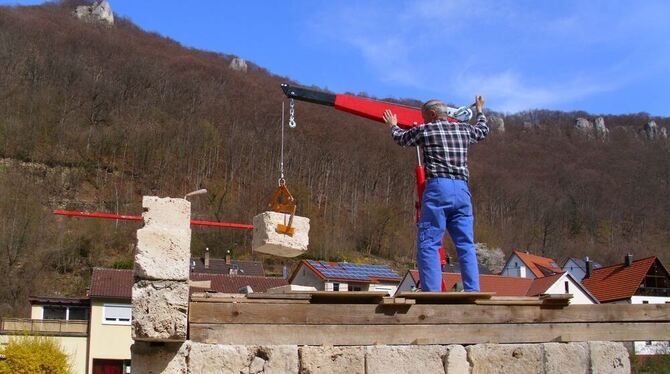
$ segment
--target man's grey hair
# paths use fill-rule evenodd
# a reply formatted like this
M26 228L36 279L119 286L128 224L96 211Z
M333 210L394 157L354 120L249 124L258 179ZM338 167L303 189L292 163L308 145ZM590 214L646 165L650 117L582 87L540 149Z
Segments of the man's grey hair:
M447 107L441 100L435 99L431 99L424 103L422 107L422 111L429 111L431 110L435 112L438 116L441 115L447 114Z

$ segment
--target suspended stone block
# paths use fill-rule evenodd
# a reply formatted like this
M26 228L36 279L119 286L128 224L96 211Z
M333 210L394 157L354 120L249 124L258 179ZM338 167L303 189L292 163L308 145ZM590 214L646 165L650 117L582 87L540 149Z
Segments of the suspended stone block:
M293 236L276 231L289 224L290 214L267 211L258 215L253 218L253 231L252 250L256 252L268 254L281 257L294 257L302 254L308 250L309 238L309 224L310 220L306 217L294 216L291 225L293 232Z

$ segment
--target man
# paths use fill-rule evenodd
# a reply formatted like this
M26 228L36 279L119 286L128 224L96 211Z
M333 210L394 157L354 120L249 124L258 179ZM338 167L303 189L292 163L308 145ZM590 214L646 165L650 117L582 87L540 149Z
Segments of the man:
M422 202L421 214L417 234L417 260L422 291L431 292L441 292L442 276L439 255L439 251L446 228L456 248L461 266L464 292L479 292L479 275L474 238L474 222L471 198L467 183L469 175L467 164L468 146L486 138L489 131L482 109L484 104L483 96L476 96L476 124L460 123L448 117L445 104L438 100L431 100L422 105L422 115L425 123L405 131L397 126L397 116L387 109L383 115L384 121L390 126L393 138L400 146L421 146L423 150L423 157L427 180Z

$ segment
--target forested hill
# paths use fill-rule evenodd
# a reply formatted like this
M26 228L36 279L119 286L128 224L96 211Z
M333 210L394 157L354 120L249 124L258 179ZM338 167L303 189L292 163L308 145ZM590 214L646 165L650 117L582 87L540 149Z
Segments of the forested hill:
M71 14L76 1L32 7L0 7L0 273L0 316L25 312L27 295L72 295L84 293L92 266L130 267L136 223L57 218L50 211L56 208L140 214L142 195L179 196L199 188L208 188L209 194L192 198L195 218L245 222L264 209L277 182L282 94L278 84L289 81L249 62L247 72L230 69L232 56L189 49L117 17L114 27L80 21ZM471 155L471 186L476 209L476 241L505 250L521 249L558 258L588 255L602 263L619 262L628 251L637 256L657 255L667 263L670 259L670 151L668 140L648 140L636 133L651 119L645 113L623 116L602 116L611 132L607 140L597 140L573 128L577 117L595 120L589 113L538 110L503 116L506 132L494 132L486 141L473 147ZM325 107L299 102L296 109L298 127L287 131L286 158L287 183L299 203L299 214L312 219L309 257L353 261L365 255L391 259L399 271L409 267L414 255L414 150L396 147L384 126ZM193 237L193 251L197 256L206 246L218 257L230 249L235 257L251 257L249 233L196 228ZM661 128L670 125L668 118L653 118ZM281 262L265 257L268 265Z

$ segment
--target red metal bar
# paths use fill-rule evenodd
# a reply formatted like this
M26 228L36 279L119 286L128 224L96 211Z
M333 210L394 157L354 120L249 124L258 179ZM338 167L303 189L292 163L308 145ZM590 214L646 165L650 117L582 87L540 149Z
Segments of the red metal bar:
M85 212L77 211L55 210L52 212L57 215L72 216L79 217L108 219L121 220L140 221L144 220L142 216L123 215L101 212ZM197 220L191 220L191 224L197 226L216 227L236 229L253 230L253 225L238 223L210 221Z

